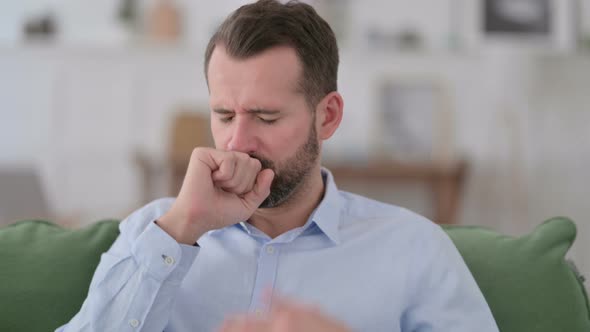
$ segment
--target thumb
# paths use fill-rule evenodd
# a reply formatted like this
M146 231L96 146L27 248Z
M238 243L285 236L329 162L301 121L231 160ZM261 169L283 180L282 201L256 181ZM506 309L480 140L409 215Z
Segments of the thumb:
M246 194L243 198L249 206L253 206L258 207L270 193L270 188L275 175L273 170L269 169L265 169L258 173L255 184L252 190Z

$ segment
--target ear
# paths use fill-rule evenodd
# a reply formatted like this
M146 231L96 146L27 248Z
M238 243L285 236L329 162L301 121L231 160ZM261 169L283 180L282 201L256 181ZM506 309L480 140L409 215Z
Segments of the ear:
M325 96L318 104L316 108L316 127L318 136L321 140L325 140L331 137L338 127L342 119L344 105L342 97L338 92L334 91Z

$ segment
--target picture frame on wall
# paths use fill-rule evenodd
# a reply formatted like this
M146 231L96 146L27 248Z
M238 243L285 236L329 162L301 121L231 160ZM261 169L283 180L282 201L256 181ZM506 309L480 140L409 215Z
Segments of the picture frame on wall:
M433 79L407 78L409 79L383 79L378 84L378 100L377 133L377 151L380 159L394 160L402 163L429 162L448 162L453 160L453 115L447 90L444 84L437 80Z
M576 15L577 0L477 0L475 27L479 47L497 46L542 51L570 51L575 49L577 40Z
M550 36L552 25L555 18L552 14L551 0L484 0L483 26L484 32L488 35L498 35L505 34L518 35L537 36L547 38Z

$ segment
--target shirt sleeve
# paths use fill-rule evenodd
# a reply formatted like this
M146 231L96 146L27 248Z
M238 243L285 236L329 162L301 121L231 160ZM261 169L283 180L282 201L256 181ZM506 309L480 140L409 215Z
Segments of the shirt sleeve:
M156 201L135 212L120 224L120 235L107 252L103 254L91 282L88 295L79 312L65 325L57 329L56 332L82 331L163 331L167 325L173 305L175 295L199 251L199 247L180 244L154 223L171 205L172 199L165 199Z
M441 332L445 331L466 332L478 331L483 332L498 332L498 328L488 305L478 286L461 256L452 241L440 227L434 225L429 230L430 235L417 242L417 246L414 266L409 273L408 301L409 305L402 318L402 332Z

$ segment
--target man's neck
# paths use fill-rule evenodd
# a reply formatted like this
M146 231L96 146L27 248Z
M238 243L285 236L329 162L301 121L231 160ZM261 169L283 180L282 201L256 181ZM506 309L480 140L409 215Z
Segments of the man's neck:
M277 207L266 209L257 209L248 222L273 239L286 232L301 226L305 224L315 208L320 204L324 194L324 184L319 165L312 170L312 171L289 200Z

